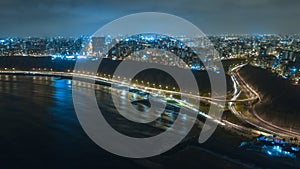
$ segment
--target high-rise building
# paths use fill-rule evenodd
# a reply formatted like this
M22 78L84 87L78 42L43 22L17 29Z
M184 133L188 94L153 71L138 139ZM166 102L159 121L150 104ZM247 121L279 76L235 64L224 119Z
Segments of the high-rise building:
M103 52L105 50L106 46L106 44L105 37L92 37L92 50L95 55L99 55L99 53Z

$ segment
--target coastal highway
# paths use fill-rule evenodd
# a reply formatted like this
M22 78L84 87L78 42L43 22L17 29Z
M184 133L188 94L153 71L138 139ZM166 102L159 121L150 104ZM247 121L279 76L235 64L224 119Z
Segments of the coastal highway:
M209 115L203 112L199 111L199 109L198 105L194 105L185 100L181 100L173 98L166 98L166 93L169 94L181 94L187 97L194 99L198 99L201 101L207 102L217 106L221 108L225 108L224 106L227 100L223 100L206 97L203 97L191 94L173 91L154 88L152 88L140 85L127 83L126 82L113 79L104 78L98 76L85 74L69 72L42 71L17 71L15 70L11 71L7 70L5 71L0 71L0 74L9 75L25 75L40 76L38 75L47 76L52 76L61 77L72 78L75 76L79 78L86 79L90 79L94 81L102 82L116 85L128 88L133 88L144 91L153 95L155 95L178 102L180 105L189 110L212 121L228 128L234 128L238 130L242 130L248 132L249 132L249 129L245 128L245 127L234 124L225 120L222 120Z
M300 137L300 132L298 131L293 130L293 131L287 128L284 128L271 123L265 120L259 116L255 109L255 105L249 107L249 112L250 116L248 115L244 115L243 112L240 112L236 110L233 103L229 103L228 106L229 110L230 110L240 118L250 124L256 127L261 130L265 131L269 133L276 134L285 137ZM235 96L231 99L233 100L237 98L241 92L242 91L246 94L248 98L253 98L258 99L259 103L261 100L261 98L259 94L248 84L246 82L243 78L239 73L238 70L247 64L245 64L234 67L231 71L230 74L234 83L234 91Z
M253 105L252 112L253 117L250 118L245 116L240 112L237 111L234 106L234 103L238 102L253 101L260 98L259 94L249 86L239 74L238 70L245 65L239 65L231 70L231 74L234 84L234 94L230 101L222 99L216 98L205 97L188 93L179 92L167 90L148 87L141 85L135 84L131 84L127 82L114 79L110 79L88 74L77 73L69 72L41 71L10 71L8 70L4 71L0 71L0 74L12 74L37 75L41 75L63 77L71 78L76 77L88 79L112 84L119 85L130 88L134 88L156 95L161 92L161 96L165 96L165 94L174 94L183 95L190 98L195 99L199 99L200 101L204 101L210 103L219 107L224 108L225 103L228 102L228 107L233 113L237 115L245 121L252 125L257 127L260 130L255 130L251 129L229 122L229 121L217 119L202 112L201 112L197 106L187 102L187 101L170 98L179 103L190 110L225 127L232 128L248 132L259 133L263 133L263 131L270 133L275 133L279 135L296 137L300 136L300 133L286 129L281 128L273 124L270 124L259 117L255 111ZM248 94L248 98L238 100L238 97L242 90Z

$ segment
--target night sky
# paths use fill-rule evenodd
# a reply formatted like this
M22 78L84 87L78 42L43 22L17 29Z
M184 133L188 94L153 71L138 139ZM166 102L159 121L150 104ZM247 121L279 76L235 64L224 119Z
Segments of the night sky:
M252 33L299 33L300 27L300 0L146 0L51 0L0 0L0 12L1 16L0 21L0 37L17 36L21 37L28 36L68 36L91 35L98 29L105 24L113 20L126 15L139 12L163 12L173 14L186 19L198 26L205 34Z

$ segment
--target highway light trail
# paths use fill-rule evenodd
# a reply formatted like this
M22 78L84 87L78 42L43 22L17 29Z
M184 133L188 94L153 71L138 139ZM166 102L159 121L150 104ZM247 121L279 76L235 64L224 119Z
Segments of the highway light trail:
M249 111L252 116L253 117L247 117L236 110L233 104L229 104L228 108L235 114L239 114L241 118L248 123L258 128L267 132L280 135L286 137L298 137L300 136L300 132L296 131L292 131L288 129L278 126L267 121L263 119L257 114L255 110L255 106L252 106L249 110ZM235 91L238 91L238 87L239 87L244 91L250 93L251 96L252 94L252 97L257 98L260 102L261 100L260 94L250 87L240 75L238 72L239 69L246 65L247 64L245 64L234 67L235 68L231 69L231 73L232 79L234 83ZM238 95L237 93L236 96ZM235 98L237 97L232 97Z
M280 127L270 123L264 120L258 116L253 107L253 117L251 118L247 117L240 112L235 109L234 103L238 102L253 101L257 99L261 100L259 94L247 84L237 71L242 67L246 65L244 64L231 69L231 78L234 83L234 96L228 101L227 99L229 110L246 122L256 127L261 130L256 130L232 123L228 121L224 120L217 119L204 113L200 111L198 105L194 105L183 100L172 98L171 99L179 103L184 107L198 114L219 124L228 128L234 128L238 130L243 131L266 135L268 134L262 131L265 131L269 133L276 134L283 136L299 137L300 133L295 131L291 131ZM96 82L101 82L123 86L129 88L133 88L147 92L154 95L159 95L166 98L166 94L179 95L185 96L189 98L196 99L215 105L221 108L225 108L220 104L221 100L223 102L224 100L216 98L205 97L197 95L186 93L168 90L149 87L137 84L132 84L127 82L114 79L110 79L93 75L84 74L80 73L66 72L42 71L8 71L0 71L0 74L13 74L36 75L42 75L64 77L71 78L75 76L80 78L93 80ZM242 91L249 92L251 96L246 99L238 99Z

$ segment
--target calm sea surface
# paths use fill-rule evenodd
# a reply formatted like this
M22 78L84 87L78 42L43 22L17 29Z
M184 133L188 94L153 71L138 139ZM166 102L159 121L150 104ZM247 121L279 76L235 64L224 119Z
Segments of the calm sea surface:
M141 166L126 158L122 158L111 154L102 149L92 142L82 129L78 121L73 107L72 96L72 81L67 79L63 79L52 77L0 75L0 154L0 168L81 168L141 168ZM158 134L171 125L176 113L172 110L168 110L164 113L164 117L149 125L136 125L117 113L112 103L108 87L102 86L96 86L96 94L99 106L106 119L111 123L114 128L126 134L137 137L146 137ZM135 106L139 109L146 108L141 103ZM120 91L115 91L115 94L121 95ZM119 99L128 99L125 95ZM84 83L77 84L86 87Z
M238 148L241 138L231 134L226 134L223 130L219 131L205 144L198 146L197 145L185 146L169 153L154 158L138 160L120 157L107 152L96 145L84 132L79 123L74 110L72 99L72 81L68 79L64 79L52 77L0 75L0 169L13 168L99 168L107 169L116 168L128 169L155 168L247 168L242 161L248 166L256 167L261 165L265 168L281 168L290 165L298 166L299 161L292 161L280 160L255 154L244 152ZM126 119L117 112L112 102L109 88L104 86L97 86L95 91L99 106L107 121L118 131L133 137L147 137L157 135L172 125L173 121L177 118L177 108L169 105L161 117L149 124L137 124ZM128 98L127 93L121 90L117 90L112 93L118 95L121 103ZM135 103L136 108L142 110L147 108L147 103ZM126 106L121 106L124 110L126 113ZM84 87L89 87L84 84L78 84ZM148 118L146 114L140 118ZM178 134L186 132L184 129Z

